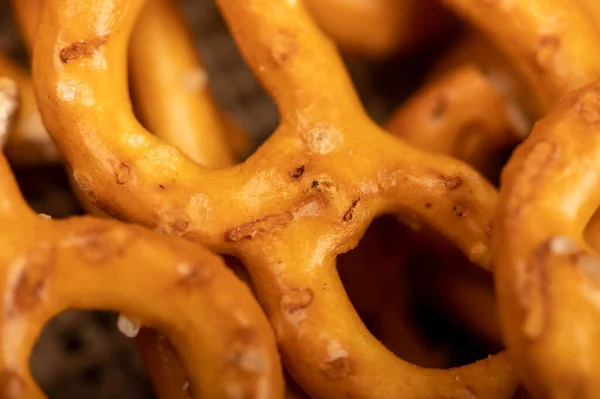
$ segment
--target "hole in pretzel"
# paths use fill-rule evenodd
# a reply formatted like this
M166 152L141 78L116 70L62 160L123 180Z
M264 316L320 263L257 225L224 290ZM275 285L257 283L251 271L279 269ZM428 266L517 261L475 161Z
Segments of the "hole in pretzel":
M493 303L493 284L489 273L471 265L459 251L443 239L424 232L415 232L403 226L393 216L385 216L373 221L357 248L338 257L337 265L342 281L353 304L367 328L390 350L403 359L423 367L447 368L467 364L501 350ZM481 307L490 311L481 314Z
M144 369L140 355L134 341L127 338L117 328L117 315L110 312L74 310L68 310L52 318L46 325L36 343L30 357L30 367L33 377L49 398L126 398L147 399L156 398Z

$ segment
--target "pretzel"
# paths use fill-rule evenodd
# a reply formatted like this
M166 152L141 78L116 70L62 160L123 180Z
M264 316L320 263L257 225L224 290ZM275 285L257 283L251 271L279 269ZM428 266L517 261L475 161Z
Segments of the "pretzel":
M479 32L470 31L458 43L442 54L428 73L427 79L431 81L442 78L457 69L463 67L472 66L476 67L485 74L486 79L508 100L512 113L527 123L526 135L530 132L533 121L537 120L545 111L536 96L532 91L526 81L499 49Z
M175 3L168 0L153 0L148 2L132 35L130 53L130 75L136 111L141 120L154 134L180 149L198 163L215 167L227 166L233 162L233 151L239 157L249 149L248 136L231 119L217 108L207 85L207 76L195 52L194 46ZM28 48L33 47L43 0L28 1L12 0L13 10ZM45 131L41 129L39 140L47 138ZM55 157L49 162L57 162ZM86 208L92 208L84 202ZM26 79L22 72L22 79Z
M172 338L188 368L193 392L203 397L229 398L235 395L251 395L255 397L281 398L283 394L283 380L273 333L258 304L253 300L251 292L224 266L222 260L203 249L175 238L158 235L142 228L117 222L86 217L55 221L40 217L29 209L20 195L5 158L0 154L0 226L7 226L2 232L0 264L3 270L0 280L2 313L0 317L0 397L5 398L44 398L29 372L29 355L45 323L52 317L69 308L100 308L117 309L136 316L138 322L163 332ZM5 94L15 89L0 79L0 108L6 109L7 101ZM159 297L160 301L147 300L149 295ZM143 265L143 271L136 266Z
M600 75L600 50L596 44L600 39L600 34L583 8L581 2L568 0L531 0L509 1L455 0L441 0L444 4L461 15L484 32L492 42L498 46L527 81L533 94L537 96L543 111L547 110L559 99L570 91L592 82Z
M136 100L135 105L136 112L142 122L156 135L179 149L199 164L214 167L230 166L235 160L227 141L227 130L224 126L223 117L215 106L207 84L208 76L196 54L192 39L185 28L185 22L177 9L177 5L171 0L151 0L146 2L131 37L130 58L130 80Z
M600 202L599 181L600 138L598 132L600 109L600 82L597 81L569 94L556 105L549 115L537 123L530 137L516 151L503 172L499 204L495 225L494 245L496 250L496 285L504 334L514 364L530 391L538 397L566 398L575 397L584 399L597 397L600 387L596 372L600 368L597 344L600 331L597 306L599 261L596 250L591 248L584 239L584 230ZM598 221L597 214L590 224Z
M16 121L11 134L6 136L7 141L5 150L12 163L19 166L30 166L57 162L59 157L55 147L46 132L41 122L41 118L37 109L31 81L27 73L4 54L0 53L0 76L5 76L16 82L18 86L20 109L15 117Z
M303 0L306 6L322 29L345 51L373 58L383 58L398 50L408 51L438 35L447 28L452 16L435 1L429 0L375 0L367 1L345 0ZM427 19L418 19L417 15L427 15Z
M466 162L488 175L492 174L490 158L516 144L519 138L524 136L528 125L512 107L510 101L492 85L480 69L472 66L463 66L431 81L394 112L384 126L387 131L406 140L412 145L425 150L450 155Z
M277 0L224 1L218 3L247 61L280 107L282 124L275 134L245 164L213 172L196 165L178 151L145 132L132 116L126 93L126 45L142 1L102 1L48 0L42 20L33 59L34 81L44 121L67 159L76 182L89 199L112 214L208 245L211 249L239 257L248 268L257 294L274 325L285 363L296 380L311 396L333 398L347 395L377 397L424 397L474 394L490 398L510 397L517 384L502 354L462 368L450 370L422 370L395 358L365 330L344 293L335 269L335 256L354 247L374 215L398 211L429 224L456 243L472 260L484 266L489 264L487 228L496 197L493 188L467 166L451 159L422 153L385 134L366 117L342 64L331 43L316 29L300 2Z

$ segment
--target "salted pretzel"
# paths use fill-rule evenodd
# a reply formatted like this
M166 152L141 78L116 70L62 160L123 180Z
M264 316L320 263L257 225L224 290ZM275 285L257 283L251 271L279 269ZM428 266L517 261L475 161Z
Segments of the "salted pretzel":
M498 213L495 222L494 244L496 252L496 285L504 334L514 364L530 391L539 397L558 398L596 398L600 392L598 339L600 332L598 304L600 261L596 252L598 247L592 248L584 238L584 230L599 204L600 160L600 80L567 95L547 116L536 124L530 137L516 151L503 172Z
M467 166L449 158L425 154L380 131L366 116L332 44L316 28L300 2L276 0L226 1L217 2L248 62L280 107L281 127L247 162L229 169L212 171L199 167L176 150L144 131L131 114L126 91L126 46L142 1L102 1L48 0L42 19L33 59L34 82L44 121L64 154L80 189L97 205L115 215L208 245L216 251L235 255L246 264L257 293L274 326L285 363L295 379L311 396L333 398L350 395L387 398L474 395L490 398L511 397L517 384L502 354L462 368L450 370L422 370L394 357L365 330L345 295L335 269L335 256L355 246L374 215L401 212L437 229L463 249L472 260L484 266L489 265L489 216L496 202L493 188Z
M142 323L166 334L178 348L183 362L188 367L191 388L195 395L213 398L229 398L233 396L283 398L283 382L277 350L271 328L248 288L225 267L222 260L204 249L175 238L156 234L142 228L117 222L86 217L63 220L49 220L34 213L28 208L20 194L4 157L0 154L0 226L4 226L0 239L2 274L0 281L2 313L0 317L0 398L44 398L29 372L29 357L33 346L46 322L59 313L70 308L96 308L119 310L135 316ZM6 109L7 104L14 101L15 85L0 79L0 109Z
M340 47L344 51L373 58L383 58L398 50L408 51L437 35L446 29L452 20L450 14L440 6L437 0L374 0L368 1L346 0L303 0L304 3L320 26ZM427 18L418 18L419 15L427 15Z
M387 131L407 141L418 148L438 153L450 155L466 162L488 175L493 174L493 167L490 163L491 158L514 145L526 134L527 124L514 109L509 99L495 87L478 67L467 65L453 70L446 74L432 80L392 114L384 126Z
M130 81L133 87L133 99L138 117L154 134L178 148L195 161L211 167L222 167L232 163L235 155L239 156L247 152L249 145L248 136L230 118L217 108L207 83L207 75L195 51L193 43L175 3L169 0L152 0L147 3L132 34L130 52ZM24 1L12 0L14 13L27 47L31 49L34 45L38 22L44 0ZM38 139L48 145L53 146L40 122ZM37 113L34 103L26 103L32 114ZM29 85L24 71L20 71L18 76ZM4 65L0 57L0 72ZM49 162L56 162L58 157L53 157ZM17 162L22 158L16 157Z
M600 76L600 48L596 45L600 40L600 32L583 5L583 1L559 0L484 1L480 0L441 0L444 4L465 18L484 33L503 52L529 85L530 92L536 97L543 113L559 99L570 91L590 83ZM584 0L589 8L595 0Z

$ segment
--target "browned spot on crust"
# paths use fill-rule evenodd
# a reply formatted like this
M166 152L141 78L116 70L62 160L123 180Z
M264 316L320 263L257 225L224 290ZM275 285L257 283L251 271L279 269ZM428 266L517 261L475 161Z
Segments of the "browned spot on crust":
M38 305L44 294L48 277L51 274L56 262L56 247L54 243L44 243L26 252L20 260L22 261L21 268L12 288L12 306L8 307L11 314L28 312Z
M305 165L302 165L298 167L292 172L290 174L291 177L296 179L299 178L304 174L305 170Z
M77 251L78 255L85 263L92 264L103 264L118 256L122 256L133 239L133 233L127 229L110 227L103 226L89 230L81 234L80 238L77 242Z
M112 164L117 184L119 185L123 185L127 183L131 180L132 174L132 169L130 165L126 162L113 162Z
M441 120L445 115L448 109L449 102L447 96L444 94L440 94L436 99L434 104L431 110L431 119L435 121Z
M361 199L357 199L353 201L350 207L347 212L343 215L343 221L346 222L347 222L353 219L354 214L354 210L358 204L360 200Z
M298 46L297 39L294 33L284 30L280 30L273 35L270 47L270 58L274 67L279 69L284 66L287 61L298 52Z
M164 190L165 188L165 186L161 184L159 184L159 188Z
M21 378L14 372L6 370L0 371L0 398L5 399L19 399L23 397L23 382Z
M561 40L559 37L550 35L545 35L540 38L536 49L534 58L535 64L540 72L543 72L550 68L554 60L556 55L560 49L561 45Z
M230 242L236 242L248 239L252 239L261 234L284 228L290 224L294 219L311 216L318 216L329 204L329 199L319 192L317 193L309 193L303 197L292 211L279 214L267 216L231 229L225 233L226 240ZM323 187L332 188L331 183L323 183Z
M431 203L427 203L426 202L425 207L429 209L430 207L431 209L432 205Z
M247 239L251 239L260 234L287 226L293 219L292 213L284 213L282 214L267 216L252 222L247 223L229 230L226 234L227 241L232 242L238 242Z
M576 106L576 110L581 116L584 121L589 124L596 124L600 123L600 90L597 88L587 91L581 95Z
M69 64L78 60L92 56L100 47L106 44L108 40L108 36L102 36L100 37L84 41L75 42L66 47L61 50L59 56L62 63Z
M179 220L174 221L176 222L171 223L171 233L177 235L182 235L186 233L189 227L189 222L186 220L181 219Z
M103 212L112 217L116 219L120 219L121 218L121 214L116 210L110 206L110 205L99 198L95 198L93 202L94 205Z
M313 302L314 294L312 290L308 288L302 288L300 289L291 289L284 293L281 298L280 303L282 310L289 313L293 313L303 309L307 307Z
M214 279L215 275L213 270L205 265L184 263L178 266L177 270L181 277L177 281L178 286L188 289L205 285L209 283Z
M444 182L444 186L450 191L455 190L459 188L463 185L464 181L460 176L453 176L455 177L446 178Z
M453 206L453 210L458 217L461 218L467 216L469 209L470 208L468 203L464 202L458 202Z
M551 282L547 266L550 250L550 240L547 240L535 249L525 266L523 283L517 286L517 292L519 297L519 301L524 312L523 331L529 338L534 339L539 338L542 334L548 321L550 301L550 290Z
M349 358L345 357L341 357L327 362L321 367L323 373L330 379L335 380L339 380L344 378L352 374L352 364Z

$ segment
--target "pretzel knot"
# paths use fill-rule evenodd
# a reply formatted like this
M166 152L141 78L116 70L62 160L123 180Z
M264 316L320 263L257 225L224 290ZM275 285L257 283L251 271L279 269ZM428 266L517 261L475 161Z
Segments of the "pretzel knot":
M128 104L126 78L126 44L143 1L102 1L48 0L42 18L33 60L34 81L44 122L67 159L74 178L85 195L97 205L118 213L121 217L208 245L213 250L238 256L247 266L257 293L273 324L287 368L312 397L465 397L508 398L517 384L502 354L465 367L445 371L419 369L395 357L367 332L346 296L335 268L335 256L354 247L373 218L384 213L396 213L432 226L458 245L474 262L489 266L490 215L495 203L495 191L479 174L460 162L445 157L423 153L382 132L366 117L334 46L315 27L300 2L279 0L231 0L217 2L246 60L279 106L282 125L248 161L229 169L215 171L199 167L176 150L149 134L136 122Z

